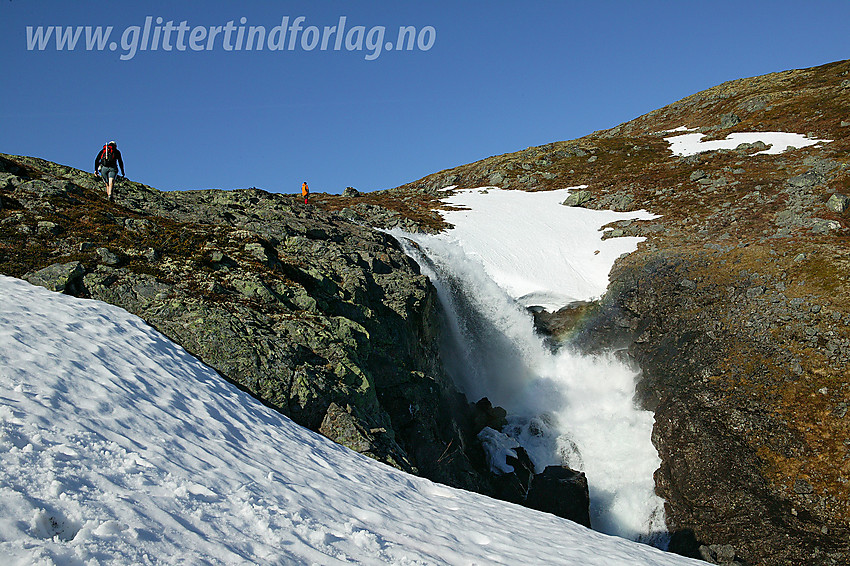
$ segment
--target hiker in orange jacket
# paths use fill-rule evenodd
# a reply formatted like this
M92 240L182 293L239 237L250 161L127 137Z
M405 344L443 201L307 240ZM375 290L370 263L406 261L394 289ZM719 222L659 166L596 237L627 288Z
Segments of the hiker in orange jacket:
M308 205L308 201L309 189L307 184L305 180L302 185L302 195L304 198L304 203Z

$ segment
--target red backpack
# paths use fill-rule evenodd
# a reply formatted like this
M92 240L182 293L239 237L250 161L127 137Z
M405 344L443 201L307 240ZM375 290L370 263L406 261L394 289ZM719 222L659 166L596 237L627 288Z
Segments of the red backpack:
M114 167L116 163L117 158L116 153L116 148L112 147L112 146L108 144L104 145L101 156L101 165L108 167Z

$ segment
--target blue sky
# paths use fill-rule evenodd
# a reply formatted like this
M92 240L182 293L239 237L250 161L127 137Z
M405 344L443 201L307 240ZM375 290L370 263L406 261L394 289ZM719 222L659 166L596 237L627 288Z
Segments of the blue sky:
M164 190L255 186L272 192L295 193L306 179L314 191L338 193L347 186L370 190L394 187L437 171L493 155L580 136L618 124L725 80L847 59L850 45L850 2L730 1L400 1L226 2L133 2L0 0L0 54L4 78L0 93L0 152L35 156L89 170L99 148L110 139L118 141L130 178ZM28 48L27 26L111 26L116 49L86 50L83 35L74 50L58 50L52 35L43 50ZM249 26L263 27L267 35L289 15L284 50L257 49L247 50L244 41ZM413 50L368 49L384 27L383 43L396 41L400 26L416 27ZM335 35L328 35L325 51L320 48L324 28L336 27L344 15L346 39L335 51ZM223 27L206 50L208 37L188 45L193 28ZM177 30L171 32L168 52L162 40L169 20L175 28L184 21L183 51L177 49ZM152 16L146 52L138 48L147 16ZM291 26L300 15L304 17L290 52ZM235 49L241 18L245 18L242 50ZM230 20L233 26L226 51L223 31ZM135 55L130 58L134 25L138 27ZM156 27L160 28L158 50L151 50ZM364 26L360 40L353 28Z

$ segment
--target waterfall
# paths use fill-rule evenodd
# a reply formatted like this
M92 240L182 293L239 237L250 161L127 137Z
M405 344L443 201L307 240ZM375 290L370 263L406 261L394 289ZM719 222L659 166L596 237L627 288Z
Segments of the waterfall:
M502 431L525 448L539 473L548 465L564 465L585 472L589 485L592 528L605 533L664 547L667 541L662 499L655 495L653 474L661 462L651 440L653 414L636 407L634 399L636 372L612 355L583 355L565 347L553 351L534 330L533 316L490 277L479 260L466 254L461 247L434 236L396 232L392 233L435 285L448 319L449 333L444 338L442 356L448 373L472 403L485 396L508 411L508 424Z

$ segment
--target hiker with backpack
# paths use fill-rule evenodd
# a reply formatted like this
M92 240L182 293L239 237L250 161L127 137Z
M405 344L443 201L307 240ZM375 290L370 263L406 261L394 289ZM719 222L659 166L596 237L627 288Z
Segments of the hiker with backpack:
M95 172L100 174L107 186L107 199L110 201L114 200L112 196L114 181L118 174L118 167L120 164L121 175L125 177L124 166L120 151L117 149L117 145L115 141L111 141L104 146L95 159Z
M302 185L302 195L304 199L304 205L308 204L309 189L307 184L305 180Z

